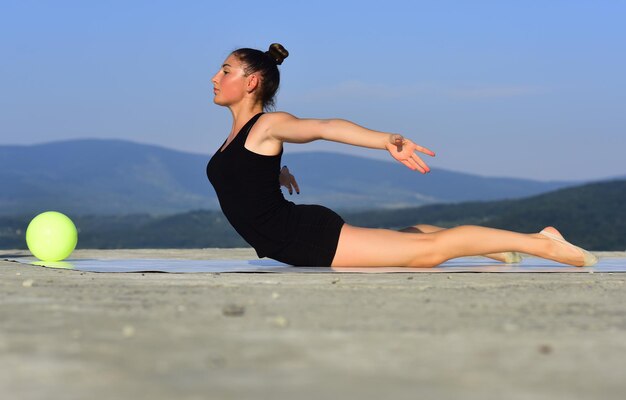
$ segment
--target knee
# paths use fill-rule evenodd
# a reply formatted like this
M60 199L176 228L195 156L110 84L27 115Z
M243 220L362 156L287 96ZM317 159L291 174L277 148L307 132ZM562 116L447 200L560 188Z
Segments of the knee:
M408 266L412 267L427 268L435 267L447 260L442 252L440 251L438 246L439 240L437 235L428 234L424 235L420 235L415 244L417 250L415 254L411 259Z
M412 226L404 228L399 230L399 232L410 233L423 233L423 231L419 229L419 225L415 225L417 226Z

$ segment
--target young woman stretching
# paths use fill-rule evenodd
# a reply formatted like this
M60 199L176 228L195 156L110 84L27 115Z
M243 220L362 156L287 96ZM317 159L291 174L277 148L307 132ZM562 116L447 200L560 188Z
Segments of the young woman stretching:
M212 79L215 103L229 108L233 116L232 131L207 165L207 176L215 189L223 212L237 232L255 249L259 257L269 257L285 263L300 266L375 267L434 267L447 260L463 256L483 255L503 261L513 261L517 251L576 266L592 266L597 260L592 254L565 241L556 228L548 227L536 234L526 234L475 226L462 226L448 229L419 225L401 231L361 228L346 224L340 216L325 207L314 205L296 205L283 197L279 183L280 166L284 143L305 143L321 139L370 148L387 150L392 157L411 169L427 174L430 170L417 153L434 156L433 152L397 134L379 132L367 129L345 120L300 119L283 112L262 112L274 106L274 97L279 85L279 66L289 53L279 44L272 44L267 52L245 48L234 50Z

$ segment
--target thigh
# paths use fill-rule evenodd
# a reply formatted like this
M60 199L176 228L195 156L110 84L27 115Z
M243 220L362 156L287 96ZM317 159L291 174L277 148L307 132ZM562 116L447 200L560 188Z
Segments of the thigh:
M332 266L343 267L395 267L418 266L430 267L439 263L434 256L432 246L433 234L401 232L384 229L361 228L345 224L342 228Z

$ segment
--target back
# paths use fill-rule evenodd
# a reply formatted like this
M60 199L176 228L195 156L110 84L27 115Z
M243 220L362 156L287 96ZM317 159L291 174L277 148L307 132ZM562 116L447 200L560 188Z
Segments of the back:
M287 231L286 226L291 208L295 205L285 199L280 189L279 179L282 150L278 155L268 156L257 154L245 148L245 143L252 126L263 113L259 113L248 122L225 149L221 150L223 146L216 152L207 165L207 176L215 190L222 210L235 230L256 250L259 257L265 257L282 249L287 243Z

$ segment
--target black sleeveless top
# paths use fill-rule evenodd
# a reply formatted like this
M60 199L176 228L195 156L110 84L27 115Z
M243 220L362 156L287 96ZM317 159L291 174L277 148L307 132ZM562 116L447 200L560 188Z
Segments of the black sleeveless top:
M220 147L207 165L207 175L216 192L222 210L233 227L244 239L255 248L259 257L265 257L278 251L286 244L285 229L288 210L294 204L285 199L280 189L279 179L282 150L277 156L266 156L255 153L245 148L245 143L251 128L263 113L259 113L246 123L226 148Z
M259 257L270 257L285 263L300 266L330 266L334 258L341 230L344 224L343 219L333 211L322 206L314 205L297 205L285 199L280 189L279 179L282 149L279 154L272 156L260 155L245 148L245 143L252 126L263 113L259 113L249 120L225 149L221 146L207 165L207 175L215 190L223 212L233 227L256 251Z

